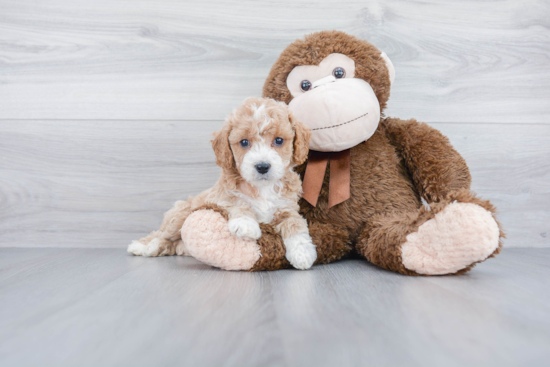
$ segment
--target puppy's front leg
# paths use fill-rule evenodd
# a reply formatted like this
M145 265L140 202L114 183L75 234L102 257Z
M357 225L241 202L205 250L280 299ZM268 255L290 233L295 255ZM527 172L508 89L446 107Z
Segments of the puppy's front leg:
M303 270L308 269L313 265L317 257L316 247L313 243L308 231L307 221L299 215L298 211L287 211L279 213L276 228L282 237L286 248L286 259L297 269Z
M229 219L228 226L230 232L235 236L241 238L248 238L256 240L261 237L261 230L253 212L249 211L238 210L234 211L230 211L229 215Z

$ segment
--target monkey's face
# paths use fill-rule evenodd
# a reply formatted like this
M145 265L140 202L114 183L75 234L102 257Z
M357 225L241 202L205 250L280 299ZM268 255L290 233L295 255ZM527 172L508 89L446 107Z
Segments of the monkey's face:
M289 108L299 120L311 129L310 149L320 151L341 151L352 147L371 137L377 129L381 114L379 101L371 85L363 79L355 77L356 71L355 61L346 55L338 53L331 53L317 65L303 65L294 67L287 77L286 84L292 96ZM384 53L380 55L386 62L391 81L393 75L393 66Z
M320 151L341 151L352 147L371 137L376 130L382 113L389 98L391 84L394 77L394 68L389 58L372 44L340 31L323 31L308 35L302 40L295 41L286 48L272 67L263 89L263 96L287 103L297 119L311 129L310 149Z

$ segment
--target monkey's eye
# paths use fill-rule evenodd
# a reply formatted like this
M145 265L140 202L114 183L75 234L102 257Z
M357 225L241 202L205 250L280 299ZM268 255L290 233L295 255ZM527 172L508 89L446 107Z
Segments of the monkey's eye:
M336 67L333 71L333 76L338 79L345 77L346 74L344 69L340 67Z
M274 140L274 144L278 146L282 146L284 142L284 139L279 137L276 137Z
M303 80L300 85L302 90L303 91L305 92L311 89L311 85L310 81L306 80Z
M241 148L242 147L244 148L249 147L250 144L248 140L246 139L244 139L240 141Z

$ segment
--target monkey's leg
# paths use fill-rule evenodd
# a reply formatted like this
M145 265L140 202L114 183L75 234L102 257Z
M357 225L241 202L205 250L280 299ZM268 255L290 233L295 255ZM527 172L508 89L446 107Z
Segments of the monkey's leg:
M165 213L163 221L159 230L153 232L137 241L133 241L128 247L128 252L138 256L148 256L152 257L157 256L188 255L181 240L181 229L185 220L191 211L190 206L187 201L177 201L171 209Z
M349 237L347 231L331 224L314 221L308 222L308 231L316 248L317 258L314 264L326 264L338 260L350 252L352 248L348 241ZM261 257L250 271L273 270L282 269L291 267L285 257L286 249L281 238L271 226L267 225L261 225L262 231L262 236L258 242L261 252Z
M309 231L313 244L316 245L317 253L317 259L315 264L327 264L338 260L351 252L352 248L349 242L349 235L346 230L332 224L314 221L309 221L308 223Z
M357 242L357 251L375 265L407 275L429 275L462 274L471 269L476 264L500 252L502 234L499 224L494 217L494 207L488 202L477 198L467 190L452 193L446 200L431 205L431 210L423 207L414 212L396 213L376 217L363 231Z
M181 230L183 244L190 255L202 262L209 265L227 270L252 270L255 264L260 261L262 254L260 244L273 241L275 248L282 240L279 235L270 236L270 233L265 233L266 227L261 224L262 237L258 240L239 238L232 235L228 227L228 215L227 211L215 205L208 204L198 208L189 215ZM285 253L283 247L282 258ZM280 268L286 264L279 264ZM289 266L288 261L285 266Z
M284 269L292 267L285 256L286 250L282 238L272 225L260 224L262 235L258 241L236 238L229 232L227 224L228 218L226 211L214 205L208 205L197 209L186 220L182 229L182 238L189 254L202 262L218 268L229 270L259 271ZM347 243L348 237L345 231L329 224L314 222L309 224L309 232L317 251L317 259L315 264L322 264L334 261L342 257L351 250L351 246Z

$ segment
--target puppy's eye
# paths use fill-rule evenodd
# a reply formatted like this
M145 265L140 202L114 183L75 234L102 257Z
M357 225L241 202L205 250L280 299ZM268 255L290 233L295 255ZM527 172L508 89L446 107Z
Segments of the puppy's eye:
M301 89L305 92L311 89L311 85L310 81L306 80L303 80L300 85Z
M333 76L338 79L345 77L345 73L346 74L344 69L340 67L338 67L333 70Z
M244 139L240 141L241 148L242 147L244 148L249 147L250 144L248 140L246 139Z
M274 139L274 144L278 146L282 146L284 142L284 139L279 137L278 137Z

